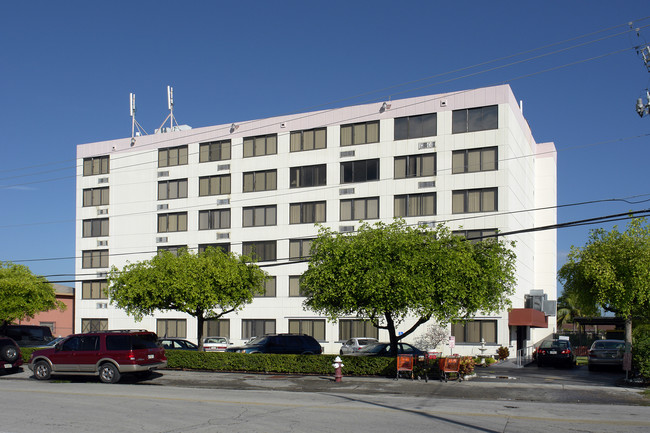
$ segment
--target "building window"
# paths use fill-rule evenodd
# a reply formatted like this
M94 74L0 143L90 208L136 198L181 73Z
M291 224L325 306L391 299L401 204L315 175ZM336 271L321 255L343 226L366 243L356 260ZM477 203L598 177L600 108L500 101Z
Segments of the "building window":
M231 194L231 178L229 174L226 175L199 177L199 196L206 196L226 194Z
M83 175L86 176L105 174L109 174L109 155L96 157L84 158L83 163Z
M461 230L453 231L453 235L461 236L474 243L480 241L490 239L495 239L497 234L497 229L480 229L478 230Z
M277 189L277 170L264 170L266 171L247 172L243 174L243 192L266 191Z
M276 225L276 205L268 205L266 206L247 207L243 208L243 227L272 226Z
M250 257L257 261L271 261L276 260L277 245L276 241L256 241L252 242L244 242L242 246L243 250L242 251L243 255Z
M290 319L288 325L289 323L289 333L296 334L305 334L311 336L315 339L319 341L325 341L325 319Z
M451 335L455 337L456 343L480 343L482 338L487 343L497 343L497 320L474 320L463 323L452 324Z
M276 278L277 277L273 276L265 280L264 284L265 292L262 294L255 295L255 297L276 297Z
M102 187L100 188L91 188L83 190L83 207L94 206L100 206L109 204L109 187Z
M498 129L498 108L497 104L492 106L482 107L458 110L454 110L452 114L452 134L460 133L471 132L485 130Z
M203 143L200 143L199 148L199 163L214 161L218 161L227 160L231 159L231 140L224 140L220 141L215 141Z
M326 201L319 201L317 202L295 203L290 204L290 224L311 223L326 222Z
M173 255L178 257L182 252L187 252L188 248L187 249L187 245L176 245L172 246L161 246L157 248L158 254L162 251L166 251L172 253Z
M315 129L290 132L290 151L293 152L320 149L326 148L326 128L319 128Z
M368 160L364 160L345 162L341 163L340 182L344 184L347 183L353 183L379 180L380 176L379 171L379 159L372 159Z
M250 157L277 154L277 134L271 134L269 135L265 135L253 137L246 137L243 141L243 157Z
M109 236L109 218L99 218L97 219L93 219L83 220L83 237L85 238L92 237Z
M346 341L351 338L358 337L366 337L378 339L378 329L369 320L349 319L339 319L339 341Z
M370 198L365 198L342 200L340 202L340 221L358 221L362 220L375 219L379 218L379 197L372 197Z
M375 143L379 142L379 121L371 121L369 122L365 122L346 125L342 125L340 128L341 137L340 144L342 146L346 146L362 144Z
M159 181L158 184L158 200L162 200L184 198L188 198L188 183L187 179L179 179L175 180Z
M437 134L437 117L436 113L422 115L408 116L394 119L394 139L398 140L436 136Z
M95 268L107 268L108 264L109 250L105 249L106 250L90 250L82 251L82 268L86 269Z
M431 153L432 154L415 155L395 157L394 162L394 179L400 179L417 177L436 176L436 153Z
M188 161L188 148L187 144L182 146L172 147L171 148L159 149L158 154L158 168L166 167L183 165L187 165Z
M471 149L456 151L452 152L452 174L464 173L468 173L497 170L497 147L487 147L489 148Z
M82 281L82 299L108 299L108 291L107 293L108 284L106 280L95 280L91 281Z
M81 319L81 332L84 333L97 332L104 331L108 330L108 319Z
M485 188L483 189L460 190L452 192L452 213L455 214L465 213L488 212L497 211L498 209L497 202L498 188Z
M242 319L242 331L241 338L244 340L248 340L254 337L262 336L268 334L273 334L276 332L275 319Z
M156 332L159 338L186 338L187 334L187 328L186 319L157 319L157 323Z
M230 228L231 224L230 209L217 209L213 210L209 210L199 211L199 230L224 229Z
M407 217L428 216L436 214L436 193L425 193L421 194L412 194L395 196L394 201L394 217Z
M296 275L294 276L289 276L289 296L292 297L303 297L305 296L302 291L300 287L300 275Z
M289 260L302 260L306 259L310 257L310 251L313 239L291 239L289 242Z
M174 232L187 231L187 211L178 213L158 214L158 233Z
M322 186L326 185L326 167L325 163L320 165L294 167L290 168L290 188L296 188Z
M224 253L229 253L230 251L230 244L228 243L211 243L207 244L199 244L198 247L198 252L199 254L205 252L208 247L211 247L217 249L217 248L221 249Z
M218 336L223 337L230 338L230 323L229 319L206 319L203 324L203 334L205 337L212 336Z

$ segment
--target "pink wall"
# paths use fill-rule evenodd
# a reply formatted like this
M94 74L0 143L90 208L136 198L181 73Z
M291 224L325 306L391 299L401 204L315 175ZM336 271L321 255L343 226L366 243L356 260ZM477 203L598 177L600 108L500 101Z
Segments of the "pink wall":
M27 320L19 321L18 324L40 325L44 322L50 322L54 323L54 329L52 333L55 337L68 335L74 333L73 327L74 319L74 294L57 294L55 298L65 304L67 308L63 311L57 310L51 310L37 314L34 318Z

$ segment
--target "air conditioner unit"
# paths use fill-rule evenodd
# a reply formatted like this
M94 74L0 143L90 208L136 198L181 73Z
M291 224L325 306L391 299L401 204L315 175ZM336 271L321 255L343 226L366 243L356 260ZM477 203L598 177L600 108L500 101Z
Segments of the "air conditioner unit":
M218 171L225 170L229 170L230 168L230 164L220 164L222 165L218 165L217 168Z
M355 155L355 151L353 150L351 151L344 151L340 152L340 157L354 157Z
M418 182L418 187L419 189L426 188L430 188L435 187L435 181L425 181L421 182Z
M355 188L344 188L339 190L339 194L342 195L354 194L355 192Z
M544 300L543 303L542 310L546 316L555 316L557 311L557 301L553 300Z
M354 226L340 226L339 228L339 232L343 233L344 232L354 232Z
M217 233L216 235L216 239L228 239L230 238L230 234L228 233Z
M422 142L418 143L418 150L429 149L435 148L435 141L431 141L429 142Z

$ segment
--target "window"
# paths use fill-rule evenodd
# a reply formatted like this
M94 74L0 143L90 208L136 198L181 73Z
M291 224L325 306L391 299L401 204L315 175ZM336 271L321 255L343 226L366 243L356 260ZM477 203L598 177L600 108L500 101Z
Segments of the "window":
M339 341L345 341L351 338L358 337L366 337L378 339L378 330L369 320L349 319L339 319Z
M218 336L230 338L230 324L229 319L205 319L203 326L203 334L205 337L210 336Z
M436 153L431 153L432 154L415 155L395 157L394 162L394 179L400 179L416 177L435 176L436 174Z
M173 246L161 246L157 248L158 254L162 251L167 251L178 257L182 252L187 252L187 245L177 245Z
M254 259L258 261L269 261L276 260L276 249L277 245L276 241L257 241L253 242L244 242L242 248L243 246L243 254Z
M432 136L437 136L437 117L436 113L422 115L408 116L394 119L394 139L399 140Z
M105 331L108 329L108 319L81 319L81 332L84 333L96 332Z
M276 278L277 277L273 276L266 280L264 284L265 292L262 294L255 295L255 297L276 297Z
M492 106L482 107L458 110L453 111L452 116L452 134L460 133L471 132L484 130L497 129L498 127L498 108L497 104Z
M186 328L187 324L185 319L157 319L157 330L156 332L159 338L175 338L173 337L181 338L185 338L187 334L186 333Z
M497 170L497 147L487 147L489 148L471 149L456 151L452 152L452 174L464 173L468 173Z
M326 167L325 163L320 165L293 167L290 170L290 188L313 187L326 185Z
M181 146L163 149L159 149L158 156L158 168L173 166L183 165L187 165L188 161L188 146L186 145Z
M230 209L216 209L210 210L199 211L199 230L226 229L231 227L231 218Z
M406 217L427 216L436 214L436 193L425 193L421 194L396 195L394 199L394 217Z
M82 281L82 299L108 299L108 295L107 290L108 284L106 280L95 280L91 281Z
M99 350L99 336L92 336L82 335L80 336L74 336L66 339L62 344L60 348L61 351L95 351Z
M253 137L246 137L243 141L243 157L250 157L277 154L277 134L271 134L269 135L265 135Z
M289 241L289 260L302 260L308 258L310 255L310 251L313 240L311 239L293 239Z
M463 213L489 212L498 210L497 201L497 188L487 188L483 189L460 190L452 192L452 213L456 214Z
M293 152L320 149L326 148L326 128L318 128L314 129L301 131L293 131L290 135L290 151Z
M215 141L203 143L200 143L199 148L199 162L201 163L205 162L227 160L231 159L231 140L223 140L221 141Z
M345 162L341 163L340 183L350 183L372 181L379 180L379 159L372 159L370 160L364 160Z
M326 201L320 201L318 202L294 203L290 204L290 224L311 223L326 222Z
M82 251L82 268L86 269L93 268L108 268L108 262L109 250L105 249L106 250L92 250Z
M224 253L226 253L230 252L230 244L228 243L212 243L208 244L199 244L198 247L198 252L199 254L205 252L208 247L217 248L221 249ZM218 336L220 334L213 334Z
M265 171L247 172L243 174L243 192L266 191L277 189L277 170L267 170Z
M481 230L463 230L453 231L453 235L461 236L472 242L476 242L484 240L492 239L496 239L495 235L497 234L497 229L483 229Z
M187 231L187 211L178 213L158 214L158 233L174 232Z
M270 226L276 225L276 205L269 205L267 206L247 207L243 208L243 227Z
M341 136L340 145L342 146L346 146L379 142L379 121L372 121L346 125L342 125L340 129Z
M83 207L94 206L100 206L109 204L109 187L102 187L100 188L91 188L83 190Z
M496 343L497 327L497 320L475 320L461 323L452 324L451 335L455 337L456 343L480 343L482 338L487 343Z
M379 197L373 197L371 198L365 198L342 200L340 202L340 221L355 221L379 218Z
M242 333L241 338L244 340L248 340L254 337L258 336L262 336L266 334L273 334L276 332L275 321L274 319L242 319Z
M199 177L199 196L207 196L225 194L231 194L231 178L229 174L226 175Z
M188 183L187 179L179 179L175 180L159 181L158 184L158 200L162 200L183 198L187 198L188 194Z
M96 157L84 158L83 163L83 175L86 176L105 174L109 174L109 155Z
M109 236L109 218L99 218L97 219L93 219L83 220L83 237L86 238L90 237Z
M292 297L301 297L305 296L301 290L300 285L300 278L299 274L294 276L289 276L289 296Z
M289 333L298 334L305 334L311 336L315 339L319 341L325 341L325 319L289 319Z

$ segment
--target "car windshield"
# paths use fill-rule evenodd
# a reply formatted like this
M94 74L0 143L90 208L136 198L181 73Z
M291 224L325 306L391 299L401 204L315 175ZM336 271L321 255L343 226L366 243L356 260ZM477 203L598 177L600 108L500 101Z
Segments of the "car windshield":
M207 338L204 341L204 343L225 344L226 344L226 339L224 338Z
M373 339L359 339L358 341L358 345L363 346L374 343L377 341Z
M267 339L268 338L263 336L261 337L254 337L245 344L247 345L259 345L265 343Z
M553 348L559 348L564 349L568 348L569 344L568 341L564 340L546 340L541 343L540 348L546 349Z
M371 353L379 353L383 351L387 350L388 346L386 344L380 343L377 343L366 346L360 350L360 352Z

